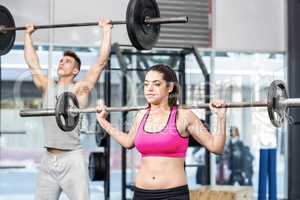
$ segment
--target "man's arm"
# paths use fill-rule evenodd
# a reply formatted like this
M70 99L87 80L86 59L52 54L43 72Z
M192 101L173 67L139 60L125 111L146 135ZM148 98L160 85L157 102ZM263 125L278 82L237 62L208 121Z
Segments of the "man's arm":
M102 43L100 49L100 53L97 59L97 60L96 64L92 65L87 73L84 78L75 85L75 91L76 95L80 96L84 96L88 95L91 90L93 89L101 74L107 64L111 49L111 30L112 26L109 20L103 20L99 22L99 26L103 29L102 38Z
M38 56L37 55L33 45L33 41L31 36L34 31L34 26L32 25L27 25L26 28L27 28L25 32L24 39L24 54L25 60L27 64L32 75L33 81L37 88L42 91L45 89L48 83L48 79L43 73L40 65Z

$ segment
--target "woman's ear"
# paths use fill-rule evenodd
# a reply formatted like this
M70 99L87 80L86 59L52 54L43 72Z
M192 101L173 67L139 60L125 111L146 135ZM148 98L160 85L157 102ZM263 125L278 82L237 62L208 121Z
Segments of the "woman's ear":
M175 86L176 85L172 82L169 82L168 85L168 91L170 94L173 90Z

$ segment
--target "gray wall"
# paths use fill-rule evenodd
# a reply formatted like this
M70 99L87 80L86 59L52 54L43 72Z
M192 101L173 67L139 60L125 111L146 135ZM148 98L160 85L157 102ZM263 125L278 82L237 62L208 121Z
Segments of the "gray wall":
M286 51L285 31L286 27L285 26L286 0L253 0L249 1L233 0L215 0L215 17L214 15L215 42L214 47L218 49L238 50L263 51Z

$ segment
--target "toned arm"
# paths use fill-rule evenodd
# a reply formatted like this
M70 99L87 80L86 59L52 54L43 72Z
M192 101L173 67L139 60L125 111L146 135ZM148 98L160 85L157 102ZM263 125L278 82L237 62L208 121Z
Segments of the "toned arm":
M101 42L102 40L102 43L99 51L100 51L99 55L95 64L91 66L84 78L80 81L76 83L75 87L75 91L76 95L80 98L80 96L87 96L94 87L98 80L102 72L105 68L108 62L109 57L111 49L111 31L112 25L108 22L111 22L107 20L103 20L99 22L99 26L103 28L103 32Z
M97 119L102 128L104 128L108 134L116 140L119 144L125 148L129 149L134 147L134 144L135 138L138 128L139 125L145 112L146 111L139 111L134 120L133 124L128 134L123 132L116 128L111 125L111 123L106 120L101 114L97 114Z
M198 142L204 146L211 152L217 154L222 154L224 150L225 141L226 139L225 126L226 120L225 122L225 117L222 115L218 115L217 118L217 129L216 133L210 133L200 120L193 112L189 110L185 110L183 115L185 115L185 119L187 120L186 127L187 132Z
M33 25L28 25L24 36L24 54L25 60L27 64L32 75L33 81L36 86L40 91L44 91L47 85L49 80L48 79L43 73L39 62L39 59L33 45L33 41L31 35L34 31L34 29Z

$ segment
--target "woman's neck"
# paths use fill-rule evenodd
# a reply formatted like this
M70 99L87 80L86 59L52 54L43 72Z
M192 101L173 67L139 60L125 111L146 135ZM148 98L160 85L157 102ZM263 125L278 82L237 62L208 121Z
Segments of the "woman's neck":
M169 107L168 103L163 103L159 104L150 104L151 110L152 113L156 113L169 112L170 110L170 105Z

